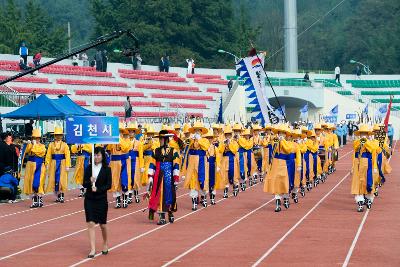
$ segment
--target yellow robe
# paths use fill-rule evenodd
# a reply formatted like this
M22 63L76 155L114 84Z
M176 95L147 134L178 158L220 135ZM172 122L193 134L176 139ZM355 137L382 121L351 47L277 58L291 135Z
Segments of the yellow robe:
M129 152L130 154L131 174L131 185L132 189L137 190L140 188L142 180L142 176L143 174L140 170L145 167L144 166L143 147L143 143L138 140L135 139L131 140L131 147ZM136 156L135 159L135 166L132 166L133 158L133 154L137 155ZM131 168L134 167L134 169ZM132 180L133 177L133 182Z
M75 171L73 177L74 180L77 185L81 185L83 184L84 174L84 165L85 157L86 156L82 155L83 151L84 151L90 154L92 153L92 149L93 145L91 144L84 144L82 145L72 145L71 148L71 152L74 154L78 154L75 167Z
M129 138L124 138L120 137L120 141L119 144L111 144L107 146L107 150L111 152L111 157L110 166L112 174L112 185L110 191L113 192L120 192L122 189L121 183L121 179L122 161L120 160L112 160L112 157L115 156L127 155L126 163L127 173L128 184L127 185L127 190L132 190L131 181L131 173L130 158L127 156L131 148L131 142Z
M68 146L65 142L59 141L60 142L55 141L50 143L47 150L46 159L46 165L48 168L48 181L46 189L46 193L52 192L65 192L68 188L68 174L65 168L70 168L71 166L70 151ZM52 158L58 155L63 155L64 159L61 160L60 169L60 178L59 183L58 190L56 191L56 160Z
M206 153L209 149L210 143L206 138L201 138L198 140L191 140L189 147L188 164L184 184L184 188L194 190L201 190L198 174L200 157L204 157L204 168L205 176L203 186L203 190L207 192L209 189L209 173L206 155ZM196 153L200 153L204 152L205 156L195 155L191 154L192 151Z
M151 140L143 143L143 151L144 171L142 174L141 183L142 186L146 186L148 183L148 170L151 163L155 164L154 157L153 159L153 154L155 149L160 146L159 141L156 139L152 138Z
M376 173L374 173L374 169L377 169L377 154L376 145L373 141L367 140L365 144L360 148L360 140L356 140L353 145L354 149L353 157L352 176L351 194L356 195L362 195L367 194L374 193L377 181L376 180ZM364 158L360 155L365 152L370 152L372 160L372 173L374 181L372 185L371 192L367 192L367 178L368 162L368 158ZM357 158L356 156L356 152L360 152Z
M287 165L286 160L280 159L274 157L272 161L271 168L264 181L264 192L275 194L289 194L289 177L287 169ZM275 153L282 154L286 154L286 155L294 153L296 154L296 166L300 166L301 162L299 155L299 151L296 147L292 141L281 140L277 146Z
M215 169L214 171L215 175L214 180L215 178L214 187L209 189L213 190L222 189L226 186L223 185L220 173L220 166L221 158L220 160L221 155L218 148L214 142L211 142L206 154L207 158L207 168L210 172L210 165L208 160L212 157L215 159ZM209 177L209 185L211 188L211 180L210 182L211 177Z
M265 136L262 142L263 152L262 170L265 175L266 175L270 167L270 163L269 150L269 145L273 145L272 141L274 137L273 135L268 135L266 136Z
M235 140L231 139L229 145L222 143L219 144L219 150L222 155L221 162L221 172L223 183L225 187L229 186L230 183L229 178L229 156L225 153L232 153L236 156L234 156L233 173L233 184L235 185L239 184L239 176L240 176L238 167L239 165L239 161L237 152L239 148L238 144Z
M46 149L44 144L28 144L26 150L26 156L24 157L28 159L26 164L23 193L26 195L30 195L34 193L40 194L44 194L44 186L46 175L46 171L44 162L44 158L46 153ZM40 182L36 193L33 189L34 176L36 169L36 162L30 159L30 157L38 157L43 159L43 163L40 166Z

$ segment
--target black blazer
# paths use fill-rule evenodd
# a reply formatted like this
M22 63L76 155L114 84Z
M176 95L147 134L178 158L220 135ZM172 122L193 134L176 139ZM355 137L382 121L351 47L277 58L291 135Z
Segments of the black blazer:
M90 178L91 178L92 174L92 166L91 164L85 169L84 174L84 176L83 187L87 189L85 195L85 197L94 199L103 198L107 198L107 192L110 188L111 190L112 178L111 171L110 167L106 166L102 166L102 167L97 178L95 185L97 188L96 192L92 192L92 186Z

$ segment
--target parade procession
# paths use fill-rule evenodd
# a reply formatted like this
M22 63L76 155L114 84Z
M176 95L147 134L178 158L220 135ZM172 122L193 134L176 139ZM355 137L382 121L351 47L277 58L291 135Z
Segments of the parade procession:
M289 209L291 205L301 205L302 199L324 184L331 174L335 172L335 166L340 160L338 138L333 132L336 128L332 123L316 123L309 127L296 124L294 128L288 123L270 125L248 124L246 128L240 123L219 124L215 123L207 127L199 119L191 123L169 125L163 124L160 131L154 131L154 125L146 125L141 129L136 122L119 122L119 141L115 144L97 144L93 146L104 149L107 162L111 168L112 180L110 190L115 201L115 209L126 208L140 202L139 191L143 188L146 192L142 199L148 202L149 219L153 221L155 213L159 215L158 224L166 224L166 213L170 224L174 222L174 213L178 207L176 196L177 190L187 190L191 199L179 201L191 201L192 210L196 211L199 205L205 208L210 204L215 205L218 198L236 197L260 183L266 195L272 195L275 199L275 212ZM79 189L79 197L84 197L87 186L83 181L91 160L93 145L88 144L73 144L69 146L63 141L64 135L61 126L54 129L54 141L50 143L47 148L41 142L41 129L33 129L32 140L27 141L20 158L27 159L24 178L23 193L32 199L31 208L46 208L42 196L46 193L54 193L56 202L62 203L66 200L64 194L68 187L68 174L71 170L71 155L76 157L72 180ZM351 192L355 199L357 211L361 212L365 209L371 209L373 203L385 181L385 176L391 172L389 161L392 152L383 125L373 125L361 124L355 135L353 156L351 170L352 175Z

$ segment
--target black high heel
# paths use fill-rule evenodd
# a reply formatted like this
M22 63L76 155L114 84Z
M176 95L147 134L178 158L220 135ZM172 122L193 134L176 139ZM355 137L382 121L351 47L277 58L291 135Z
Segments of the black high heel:
M95 254L90 254L89 253L88 258L94 258Z
M109 251L108 250L106 251L102 251L102 255L107 255Z

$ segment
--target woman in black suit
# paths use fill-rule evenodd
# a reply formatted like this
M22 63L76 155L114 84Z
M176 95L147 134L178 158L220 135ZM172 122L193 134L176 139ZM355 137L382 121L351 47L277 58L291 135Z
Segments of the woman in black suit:
M85 212L91 249L90 253L87 257L93 258L95 254L95 225L99 224L102 232L103 242L103 247L102 254L105 255L108 253L107 228L106 229L108 207L107 192L111 187L112 180L111 175L111 171L106 162L105 150L101 147L96 147L94 151L94 158L93 175L92 172L92 165L89 165L85 171L83 186L86 188L84 203Z

